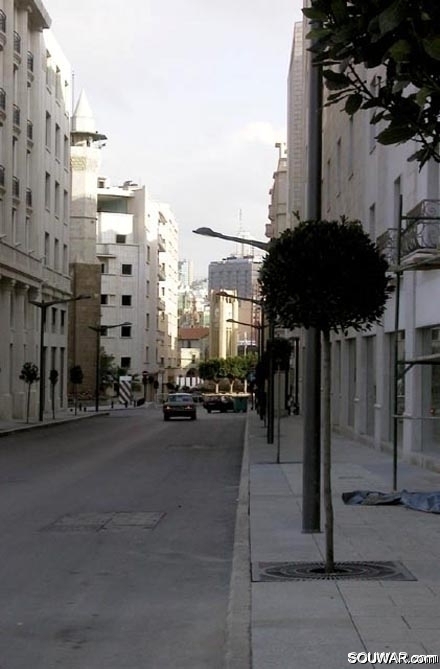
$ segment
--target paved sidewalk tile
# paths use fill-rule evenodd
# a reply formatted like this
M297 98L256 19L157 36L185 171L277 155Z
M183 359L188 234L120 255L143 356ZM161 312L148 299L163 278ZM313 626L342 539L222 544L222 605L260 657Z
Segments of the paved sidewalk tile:
M337 435L333 436L332 452L333 456L332 477L335 529L335 561L389 561L401 563L416 580L398 581L327 580L261 581L255 578L261 562L323 562L325 554L325 533L302 534L302 422L300 416L282 419L279 440L281 463L276 463L278 442L268 446L264 429L256 414L249 415L250 537L254 581L252 585L252 669L337 669L354 666L380 666L361 662L355 665L348 662L348 652L406 652L410 654L440 654L440 515L411 510L401 506L352 506L343 504L342 493L359 489L386 491L391 490L392 470L391 456ZM440 474L403 463L398 468L399 484L409 490L440 491Z

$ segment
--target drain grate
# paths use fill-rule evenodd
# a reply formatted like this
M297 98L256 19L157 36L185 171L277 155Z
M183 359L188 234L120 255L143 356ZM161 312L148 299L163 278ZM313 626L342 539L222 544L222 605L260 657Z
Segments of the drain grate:
M335 571L331 573L326 573L324 563L320 562L260 562L252 568L252 582L323 580L373 580L402 581L417 581L416 577L400 562L388 561L355 561L353 562L335 562Z
M68 514L59 518L54 522L42 529L42 531L67 532L89 532L110 531L127 530L132 529L149 530L154 529L161 519L164 517L165 513L161 512L105 512L101 513L97 512L73 514Z

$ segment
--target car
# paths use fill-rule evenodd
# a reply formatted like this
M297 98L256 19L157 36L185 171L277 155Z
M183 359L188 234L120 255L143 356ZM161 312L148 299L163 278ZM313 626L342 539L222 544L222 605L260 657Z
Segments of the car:
M186 417L196 421L197 416L196 413L196 405L192 397L189 393L171 393L163 405L163 419L167 421L175 417Z
M234 411L234 403L231 397L227 395L206 395L203 404L204 408L205 408L209 414L213 411L218 411L222 413L226 413L228 411Z

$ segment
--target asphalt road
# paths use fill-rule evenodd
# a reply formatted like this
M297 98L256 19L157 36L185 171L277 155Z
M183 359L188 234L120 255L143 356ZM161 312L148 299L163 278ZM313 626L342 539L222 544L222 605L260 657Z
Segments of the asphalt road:
M138 409L14 435L0 441L0 669L220 669L223 665L224 642L235 517L245 421L242 414L208 415L200 408L198 421L174 420L164 423L158 410Z

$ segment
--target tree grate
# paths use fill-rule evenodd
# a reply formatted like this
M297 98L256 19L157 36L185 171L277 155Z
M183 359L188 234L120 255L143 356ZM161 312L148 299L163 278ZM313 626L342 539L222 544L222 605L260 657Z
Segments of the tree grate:
M260 562L252 568L252 582L324 580L359 580L388 581L416 581L417 579L401 562L387 561L355 561L353 562L335 562L335 572L327 573L325 569L325 563L321 562Z

